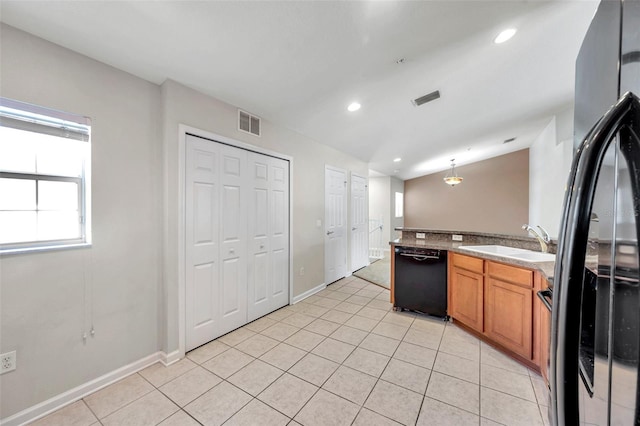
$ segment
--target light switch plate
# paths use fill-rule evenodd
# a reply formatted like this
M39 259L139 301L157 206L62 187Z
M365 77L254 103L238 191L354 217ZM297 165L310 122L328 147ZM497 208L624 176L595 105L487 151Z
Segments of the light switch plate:
M425 239L426 235L425 233L416 233L416 239Z
M456 234L452 234L452 240L455 241L463 241L463 236L461 235Z

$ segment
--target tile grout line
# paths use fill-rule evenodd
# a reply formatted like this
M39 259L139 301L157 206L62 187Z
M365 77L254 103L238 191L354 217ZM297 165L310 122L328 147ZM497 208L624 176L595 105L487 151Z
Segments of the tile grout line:
M431 370L427 382L422 400L418 411L418 415L415 422L415 426L420 418L420 416L424 402L427 397L426 393L427 393L430 384L432 379L436 361L439 353L439 349L447 327L448 323L445 323L442 332L438 345ZM415 318L414 321L415 323Z
M331 378L340 367L343 366L350 369L352 368L345 365L344 366L344 362L354 353L356 349L360 347L360 344L373 332L369 331L367 332L364 330L359 329L354 327L350 327L350 328L356 329L357 330L364 331L368 334L362 339L360 343L356 345L351 345L355 347L350 351L350 352L338 366L334 372L330 375L325 380L318 388L316 392L314 394L301 408L296 414L296 416L300 413L309 402L320 390L320 389L324 390L324 391L343 399L351 403L359 405L359 407L358 411L351 424L353 424L364 407L364 405L375 387L379 381L381 379L380 378L372 376L366 373L362 372L358 370L353 370L365 374L366 374L376 379L376 381L374 385L362 404L358 404L348 399L334 393L329 390L328 390L323 387ZM352 316L347 320L348 321L360 312L363 308L368 306L368 304L366 305L361 305L361 308L353 314L349 314ZM382 323L382 319L378 320L377 319L376 325L371 329L373 330L381 321ZM318 354L313 354L320 357L321 357L330 361L335 362ZM322 341L324 341L329 338L333 333L333 332L328 336L323 336L326 338ZM341 326L349 327L346 325L346 321L342 324L338 323ZM350 343L343 342L336 339L332 339L340 342L345 344L349 344ZM323 342L319 342L312 350L320 344ZM332 308L328 308L331 310L334 309L337 305ZM390 356L389 359L386 364L388 364L391 358ZM371 318L361 316L363 318L364 318L373 319ZM375 300L375 298L371 298L371 300ZM308 353L312 353L310 350ZM371 352L378 353L374 351L373 351ZM382 417L389 418L385 416L384 416ZM333 331L337 331L337 329ZM385 364L385 368L386 370L386 366ZM305 379L299 378L303 380ZM318 296L321 297L323 296ZM315 305L318 306L320 305ZM374 309L376 308L371 308Z
M379 298L380 295L384 294L385 290L378 291L376 295L372 297L369 295L365 296L356 294L359 292L365 290L373 292L373 290L368 290L367 286L373 284L367 283L360 287L348 287L357 290L353 293L341 293L349 296L345 299L341 300L328 297L318 294L314 301L302 302L319 309L312 314L292 309L287 309L295 305L289 305L281 308L290 314L280 319L271 318L268 316L280 310L279 309L253 321L249 325L264 318L269 318L273 323L259 331L255 331L245 325L220 337L226 336L240 329L245 329L251 333L248 337L244 337L233 345L227 344L221 341L226 347L219 353L201 362L197 362L186 356L194 366L158 386L153 385L149 380L137 372L132 374L138 374L143 380L151 385L152 389L129 403L106 415L105 418L130 405L153 392L153 388L179 408L167 417L168 418L174 415L179 411L182 411L197 422L201 423L188 413L184 408L180 406L159 388L178 379L194 369L199 367L212 374L217 377L217 375L202 365L208 362L226 352L232 348L245 354L251 358L250 362L239 369L224 379L222 377L219 383L205 391L205 393L216 387L221 383L224 382L245 393L251 397L249 401L232 414L225 422L225 423L243 409L255 399L289 419L294 419L322 389L326 392L351 403L359 406L352 423L356 420L366 407L364 405L371 395L376 386L381 382L388 383L422 396L422 400L418 409L418 415L416 419L416 424L419 418L422 408L434 370L435 364L440 353L449 355L458 356L441 350L442 344L448 329L453 323L445 324L439 339L438 346L435 351L435 355L427 383L423 392L419 393L402 385L399 385L382 378L382 376L396 355L401 344L410 342L404 340L410 331L425 333L430 332L416 327L418 317L414 315L408 325L400 324L394 322L390 320L384 321L392 311L389 309L380 309L379 307L370 305L373 302L378 300L388 302L385 298ZM259 360L268 365L279 370L280 374L265 389L286 374L290 374L298 379L317 387L313 394L292 417L290 417L260 400L257 396L252 395L230 382L229 379L255 361ZM358 370L354 370L364 374L375 379L373 386L365 398L363 403L359 404L328 390L323 387L334 375L337 370L342 367L352 369L352 368L344 364L349 359L358 348L379 355L388 357L378 377ZM324 356L311 352L328 339L330 339L353 347L342 361L338 363L337 368L318 386L289 372L293 368L303 359L311 354L332 362L336 362ZM257 357L247 353L237 348L237 346L257 335L273 339L273 338L261 333L274 325L281 323L296 329L296 331L284 340L274 339L277 343L266 351ZM265 355L282 344L285 344L303 352L304 353L301 358L285 370L284 370L259 358ZM389 356L386 352L381 352L360 346L371 335L396 341L397 345ZM309 350L303 349L286 342L285 341L302 330L315 335L322 336L322 339ZM363 338L356 345L331 337L341 327L345 327L365 333ZM373 331L382 323L404 328L404 331L399 340ZM333 330L327 335L317 333L305 328L318 319L337 325L337 328ZM374 324L371 329L365 330L345 324L355 316L369 320ZM299 314L313 319L302 327L285 322L286 319L297 314ZM331 312L338 312L350 316L343 322L335 321L323 317ZM370 317L363 315L357 315L365 308L385 313L379 319ZM354 312L346 312L335 308L343 303L348 303L352 305L357 305L358 309ZM527 402L534 403L534 402L500 390L486 387L496 392ZM359 303L347 302L347 300L353 296L357 296L362 299L366 299L367 303L363 305ZM533 387L535 401L538 408L538 415L542 416L541 409L541 405L537 402L539 398ZM341 289L358 278L352 278L333 291L327 287L330 291L337 292ZM482 368L482 348L480 342L478 361L480 371ZM315 304L323 299L331 301L332 307ZM91 409L82 397L83 402L99 423L102 423ZM399 360L415 367L426 368L408 361ZM438 372L440 374L470 383L464 379ZM410 343L424 349L434 350L421 344ZM534 378L529 374L529 382L532 387ZM479 384L479 401L480 399L483 385ZM444 404L466 411L466 410L441 401ZM480 420L483 418L480 405L479 410L479 416ZM191 403L203 395L201 395L188 402L185 406ZM373 410L377 414L394 421L394 420ZM325 313L317 315L321 308ZM206 346L209 342L199 347ZM258 395L264 391L263 388ZM300 310L305 310L303 306Z
M129 406L135 402L150 394L155 390L157 390L157 388L138 372L136 372L114 383L115 384L119 382L135 375L139 376L153 388L147 392L146 392L138 397L115 410L110 412L101 418L94 414L98 420L102 425L102 420L115 413ZM90 394L89 396L94 394Z
M81 398L80 401L83 401L82 402L92 414L99 423L101 424L99 417L97 415L91 408L87 403L84 398ZM71 405L70 403L69 405Z

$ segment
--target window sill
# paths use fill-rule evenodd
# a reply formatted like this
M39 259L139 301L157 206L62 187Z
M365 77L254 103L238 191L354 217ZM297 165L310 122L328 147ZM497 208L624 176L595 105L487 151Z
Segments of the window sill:
M14 248L0 249L0 256L26 254L53 251L73 249L84 248L90 248L93 244L86 242L84 243L78 243L58 245L49 245L30 247Z

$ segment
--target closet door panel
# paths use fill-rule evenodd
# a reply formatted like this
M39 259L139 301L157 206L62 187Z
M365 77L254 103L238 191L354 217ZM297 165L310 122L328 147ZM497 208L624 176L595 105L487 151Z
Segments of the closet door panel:
M247 211L245 207L247 201L246 186L247 152L237 148L221 145L221 195L220 199L221 217L220 229L221 237L221 281L222 285L221 304L222 313L221 318L221 332L225 333L241 326L247 322L247 226Z
M219 146L197 137L188 136L186 147L186 228L186 264L185 268L186 278L185 298L186 302L186 349L190 350L211 340L219 335L219 277L220 273L219 259Z
M270 279L271 285L271 309L275 310L289 303L289 213L290 209L289 202L289 162L281 159L271 158L270 168L272 176L270 183L270 193L271 193L269 210L270 214L270 233L271 273Z
M248 156L250 201L248 206L249 214L248 230L249 234L249 254L250 258L248 274L248 291L249 295L248 320L252 321L272 311L270 304L270 282L269 223L269 215L268 208L270 195L269 188L270 172L269 168L270 160L268 156L249 152Z
M289 303L289 162L193 136L187 134L186 153L186 227L186 349L191 350Z

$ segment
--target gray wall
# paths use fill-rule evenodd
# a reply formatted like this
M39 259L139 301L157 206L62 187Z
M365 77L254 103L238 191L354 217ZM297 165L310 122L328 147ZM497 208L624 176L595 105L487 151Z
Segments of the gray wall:
M404 193L404 181L394 177L384 176L382 177L373 177L369 178L369 219L383 220L383 231L384 247L388 250L387 242L400 237L399 233L393 229L403 226L404 218L395 218L395 192Z
M463 182L453 188L443 182L446 172L437 173L405 181L405 217L404 226L441 230L452 230L520 235L524 235L521 226L528 221L529 195L529 149L523 150L456 168L458 174L464 178Z
M2 96L92 117L92 171L93 245L90 249L61 250L42 253L5 256L0 259L0 322L0 351L17 350L17 371L1 375L0 417L4 418L16 412L157 351L158 347L158 296L161 273L161 250L160 157L160 94L157 86L4 25L1 29L0 59L2 66L0 89ZM97 333L84 344L81 337L93 324Z
M557 238L559 233L564 199L573 156L572 122L574 110L570 109L554 117L531 145L529 157L530 180L529 187L529 220L532 225L539 225L545 228L552 238Z
M167 243L165 247L165 277L164 288L166 313L167 335L162 347L167 351L177 348L178 290L178 214L181 202L178 195L178 124L181 123L285 154L293 157L292 193L293 207L293 246L294 296L324 283L324 226L316 228L316 220L320 219L324 225L324 170L326 164L346 169L366 177L367 164L329 147L315 142L299 134L262 120L262 136L258 138L237 130L237 108L212 98L172 81L167 81L162 86L162 100L166 179L165 192L167 201L165 206ZM304 276L299 276L301 266L306 270Z
M322 228L316 228L316 219L324 220L324 165L328 164L366 175L366 164L340 152L263 120L263 137L257 138L236 131L237 108L170 81L158 86L3 24L0 28L1 94L6 97L88 116L92 119L93 217L93 246L88 249L8 256L0 258L0 352L17 350L17 370L0 377L0 418L4 418L161 350L169 353L178 349L178 216L181 202L178 196L178 122L279 152L293 157L293 269L305 268L305 276L294 275L294 296L323 283L324 241ZM84 344L81 337L93 324L97 333Z

